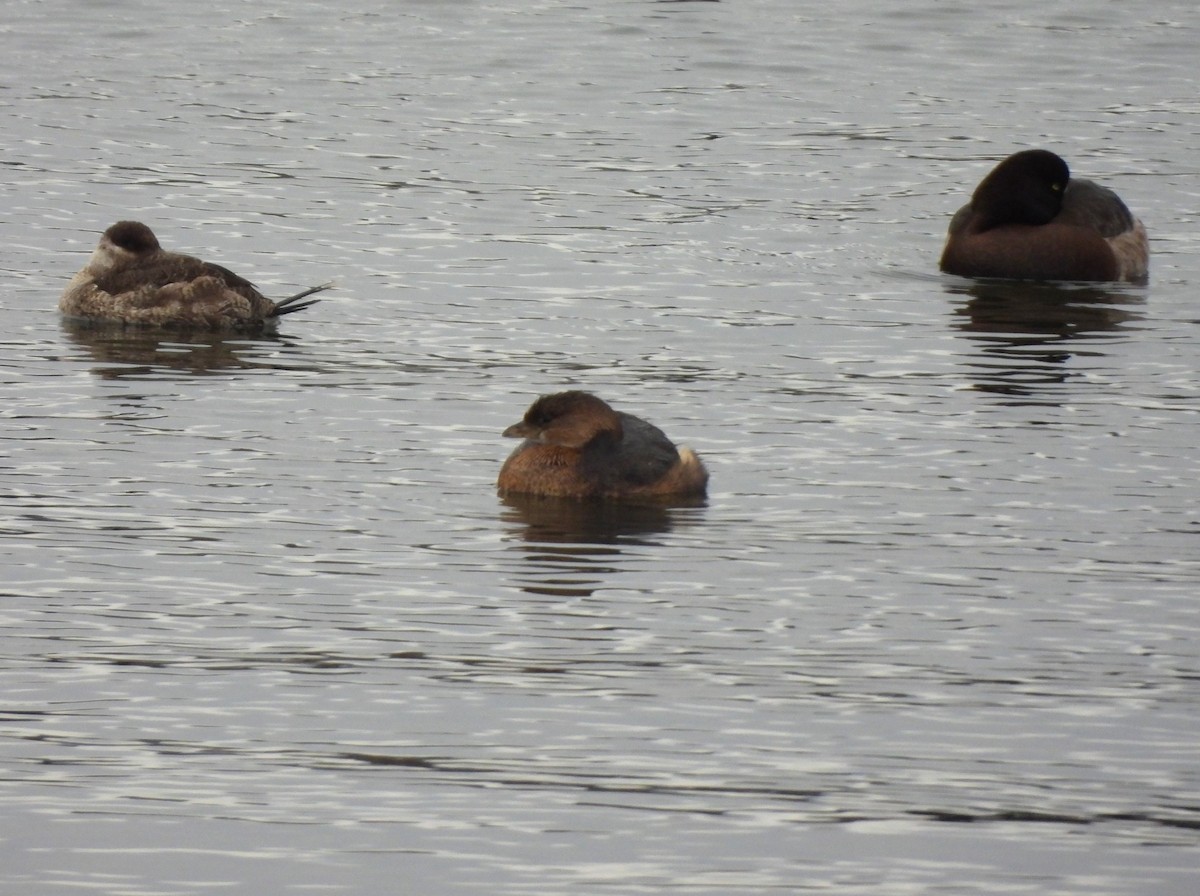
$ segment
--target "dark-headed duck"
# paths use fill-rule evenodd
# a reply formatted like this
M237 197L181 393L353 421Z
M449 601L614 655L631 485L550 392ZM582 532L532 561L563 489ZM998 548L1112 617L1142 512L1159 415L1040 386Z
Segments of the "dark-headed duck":
M498 487L501 492L579 499L594 498L628 501L703 497L709 475L699 457L688 448L678 448L655 426L637 417L615 410L600 398L584 391L568 391L540 397L532 404L521 421L507 428L502 435L526 440L513 451L499 472Z
M1148 275L1149 249L1145 228L1113 191L1086 179L1071 178L1067 163L1050 151L1038 149L1017 152L999 163L977 187L969 203L954 214L940 263L942 271L969 277L1085 281L1144 281Z
M120 221L107 229L84 267L69 282L59 302L60 311L66 316L100 322L195 330L257 332L273 327L279 316L304 309L318 300L300 301L308 296L329 288L330 284L311 288L276 303L260 293L249 281L218 265L190 256L163 250L151 229L138 221Z

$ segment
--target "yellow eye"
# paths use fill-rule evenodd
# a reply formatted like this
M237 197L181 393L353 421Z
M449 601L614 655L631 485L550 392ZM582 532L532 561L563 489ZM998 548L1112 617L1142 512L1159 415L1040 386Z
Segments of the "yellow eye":
M1064 189L1064 185L1060 182L1055 182L1051 185L1051 189L1055 192L1060 192Z

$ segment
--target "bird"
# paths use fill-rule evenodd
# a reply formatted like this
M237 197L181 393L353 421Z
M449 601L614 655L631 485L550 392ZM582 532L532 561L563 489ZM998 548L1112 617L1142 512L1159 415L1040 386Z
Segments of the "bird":
M950 223L939 267L944 272L969 277L1043 280L1144 282L1148 276L1149 250L1146 229L1115 192L1090 180L1071 177L1066 161L1046 149L1030 149L1014 153L999 163L976 188L969 203L957 211Z
M617 411L598 396L584 391L573 390L540 396L528 409L522 420L504 429L503 436L525 440L507 457L496 483L501 494L520 494L579 499L597 499L632 502L704 497L709 474L699 457L690 448L677 448L657 427L633 415Z
M84 267L69 282L59 300L59 310L67 317L92 322L177 329L252 333L273 330L279 317L312 306L318 299L302 300L332 287L332 283L313 287L277 302L266 297L250 282L222 266L188 255L164 250L152 230L139 221L120 221L106 229Z

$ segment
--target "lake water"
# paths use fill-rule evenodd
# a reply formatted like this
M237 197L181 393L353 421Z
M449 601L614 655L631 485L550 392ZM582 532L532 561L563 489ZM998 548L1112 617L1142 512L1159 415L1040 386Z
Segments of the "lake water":
M981 4L495 0L491 2L100 3L16 0L0 25L4 179L0 658L0 891L25 894L688 894L1044 894L1190 896L1200 890L1200 318L1197 289L1200 248L1200 13L1192 0L1117 5L1025 0ZM998 157L1043 145L1121 193L1153 236L1149 286L1082 289L972 283L935 270L948 217ZM499 435L540 392L591 389L701 453L713 476L706 506L631 512L504 503L493 487L511 443ZM268 339L195 339L80 330L60 321L55 301L106 226L125 217L150 223L166 247L223 262L277 296L332 279L338 288Z

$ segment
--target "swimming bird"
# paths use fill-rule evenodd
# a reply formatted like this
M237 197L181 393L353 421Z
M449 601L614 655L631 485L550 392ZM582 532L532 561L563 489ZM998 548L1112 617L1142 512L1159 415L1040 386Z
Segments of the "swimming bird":
M1035 149L1018 152L1001 161L976 188L970 202L953 216L940 263L941 270L962 276L1018 279L1143 282L1148 275L1149 251L1146 229L1115 192L1092 181L1071 177L1067 162L1048 150Z
M660 429L635 416L615 410L599 397L585 391L567 391L539 397L530 407L521 421L505 429L503 436L524 439L505 462L498 476L499 492L569 498L629 501L703 497L709 476L699 457L688 448L677 448Z
M278 302L265 297L249 281L219 265L183 254L163 250L151 228L137 221L121 221L107 228L85 266L73 277L61 297L58 308L65 316L100 322L168 328L252 333L272 329L280 316L304 309L319 300L301 301L309 296L332 287L332 283L313 287Z

